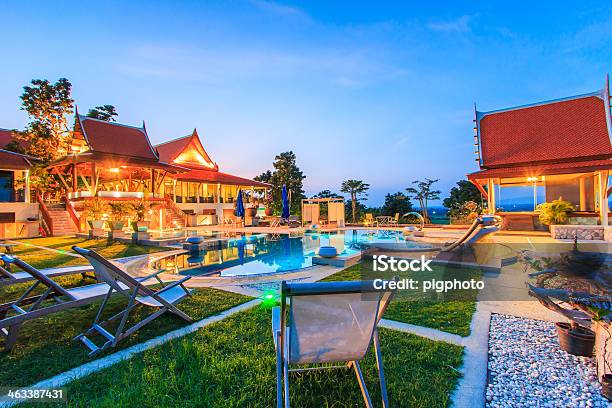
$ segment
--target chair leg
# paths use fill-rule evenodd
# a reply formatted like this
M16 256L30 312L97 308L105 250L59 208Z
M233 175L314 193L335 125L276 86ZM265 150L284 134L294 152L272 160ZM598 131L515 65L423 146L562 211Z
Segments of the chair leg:
M377 366L381 391L382 398L383 408L388 408L389 406L385 376L384 373L382 355L378 333L377 329L375 329L374 334L374 346Z
M283 346L284 352L283 366L284 374L284 387L285 401L285 405L284 403L285 408L290 408L289 384L289 375L288 360L289 362L288 353L288 348L286 343L284 347Z
M365 383L363 375L358 362L353 360L352 364L355 371L360 388L367 408L373 408L373 406Z
M280 336L280 332L275 332L276 340L276 358L277 380L277 408L282 408L283 404L283 376L284 372L283 367L283 360L281 352Z

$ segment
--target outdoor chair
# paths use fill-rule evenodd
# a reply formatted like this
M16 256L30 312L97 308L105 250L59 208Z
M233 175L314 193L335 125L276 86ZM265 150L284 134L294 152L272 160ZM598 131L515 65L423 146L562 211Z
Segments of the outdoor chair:
M138 280L94 251L73 246L73 250L85 258L92 266L98 280L108 285L109 289L100 307L92 325L89 329L75 338L83 342L91 351L89 355L94 355L110 347L115 347L119 341L128 337L141 328L166 312L170 312L180 317L188 322L192 322L192 318L176 307L178 303L191 295L191 291L186 288L183 284L191 278L191 275L169 284L162 281L158 276L163 270L157 272L147 277L147 279L155 278L162 287L156 291L144 285L142 280ZM127 306L120 312L101 322L102 314L113 292L115 291L129 299ZM150 314L131 327L126 329L127 321L131 311L139 304L157 308L158 310ZM97 346L89 337L96 334L101 335L107 339L101 346ZM110 333L105 326L119 319L119 323L114 334Z
M277 365L277 407L289 408L289 373L334 369L354 369L366 407L372 407L372 402L368 392L360 366L360 362L365 356L373 341L383 404L385 408L389 407L379 338L377 326L393 294L390 290L376 290L372 281L360 281L309 283L290 283L283 281L281 285L281 306L272 310L272 332L275 344ZM337 363L333 366L316 366L324 363ZM302 367L290 369L290 365L297 365ZM302 365L313 365L306 368Z
M394 217L390 217L388 223L389 226L397 226L399 222L400 214L398 213L396 213Z
M370 227L376 225L376 221L374 218L372 213L366 213L365 215L364 226Z
M21 328L25 322L77 307L90 304L107 296L110 288L107 284L101 283L66 289L40 271L16 257L2 255L1 258L5 265L13 265L30 275L36 281L28 287L20 297L16 300L0 305L0 337L5 338L4 349L8 351L14 346ZM36 288L45 288L41 295L32 295ZM0 268L0 274L11 276L4 268ZM123 284L120 288L127 289ZM11 274L15 276L22 272Z

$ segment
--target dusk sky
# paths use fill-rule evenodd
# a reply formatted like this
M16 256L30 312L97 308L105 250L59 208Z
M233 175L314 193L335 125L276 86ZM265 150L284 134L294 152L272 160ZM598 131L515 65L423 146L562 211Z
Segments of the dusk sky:
M34 78L67 78L73 83L73 96L82 114L95 105L115 104L122 124L140 125L144 119L153 144L188 134L196 127L208 152L224 171L251 178L269 168L278 152L293 150L306 177L305 188L309 196L325 188L337 192L343 179L361 179L371 184L369 205L381 205L385 193L403 191L415 178L439 178L444 196L455 182L476 169L472 135L473 104L484 111L593 91L604 87L605 74L612 71L612 4L608 2L501 2L485 4L450 2L379 3L333 2L284 3L255 0L224 2L61 2L0 1L2 65L0 80L0 128L23 128L28 119L20 107L21 88Z

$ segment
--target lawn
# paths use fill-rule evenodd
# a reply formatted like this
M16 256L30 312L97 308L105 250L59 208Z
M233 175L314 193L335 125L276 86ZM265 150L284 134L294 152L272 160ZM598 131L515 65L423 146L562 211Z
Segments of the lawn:
M73 245L94 249L107 258L117 258L145 254L167 250L169 248L149 246L145 246L129 243L129 244L103 239L92 240L70 236L65 237L58 237L40 238L20 240L18 242L25 244L14 247L15 255L35 267L40 269L76 265L84 265L88 263L82 258L68 255L68 253L75 254L71 249ZM61 252L43 250L35 246L48 247Z
M237 314L182 338L177 339L67 385L68 406L78 407L101 406L124 406L253 407L275 407L275 356L270 328L270 309L260 306L248 311ZM400 332L382 329L380 334L391 407L441 407L449 405L449 396L461 374L457 371L462 361L462 347L437 342ZM295 407L362 407L363 401L353 371L334 370L314 373L291 375L291 404ZM380 406L380 396L373 355L371 351L361 365L375 406Z
M5 386L24 386L29 385L90 361L85 346L72 338L87 329L91 324L99 307L98 303L76 309L66 311L25 323L22 329L17 343L10 353L0 351L0 385ZM249 297L210 288L196 289L192 297L181 302L179 307L197 321L225 310L249 300ZM116 348L105 353L111 353L119 349L144 341L185 325L189 323L168 312L143 328L126 340L122 341ZM116 295L109 303L104 316L111 316L124 308L128 301ZM132 312L132 321L138 321L146 314L150 313L155 309L139 306ZM80 277L64 277L72 287L82 284Z
M435 300L416 298L410 298L398 292L396 296L389 305L385 313L384 318L401 322L428 327L459 335L464 337L470 335L470 325L475 309L475 298L472 294L464 299L455 299ZM361 271L362 265L358 264L352 266L326 278L322 281L363 280ZM443 274L447 276L477 276L480 272L461 270L454 268L444 268Z

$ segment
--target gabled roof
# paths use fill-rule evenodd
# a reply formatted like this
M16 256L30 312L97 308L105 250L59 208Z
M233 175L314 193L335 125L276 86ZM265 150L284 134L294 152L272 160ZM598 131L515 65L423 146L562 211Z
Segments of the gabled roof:
M507 167L536 163L556 163L603 159L612 158L611 129L608 85L604 90L582 95L489 112L476 112L476 119L481 169Z
M26 170L31 168L32 166L31 160L34 160L31 157L21 154L2 149L0 149L0 169L21 170Z
M88 147L88 151L99 153L105 153L113 155L133 157L148 160L158 161L158 157L153 149L143 122L143 127L135 127L96 119L77 114L75 120L75 130L74 135L75 139L83 138Z
M252 186L255 187L270 187L269 184L256 181L213 170L199 169L193 169L193 170L173 176L176 180L206 183L217 183L229 185L234 185L248 187Z
M13 141L17 141L20 146L25 150L28 144L25 140L17 139L15 137L14 130L0 128L0 149L4 149L9 143Z
M212 170L218 170L218 166L210 157L204 148L202 144L196 129L194 129L192 134L159 144L155 146L161 160L166 162Z

